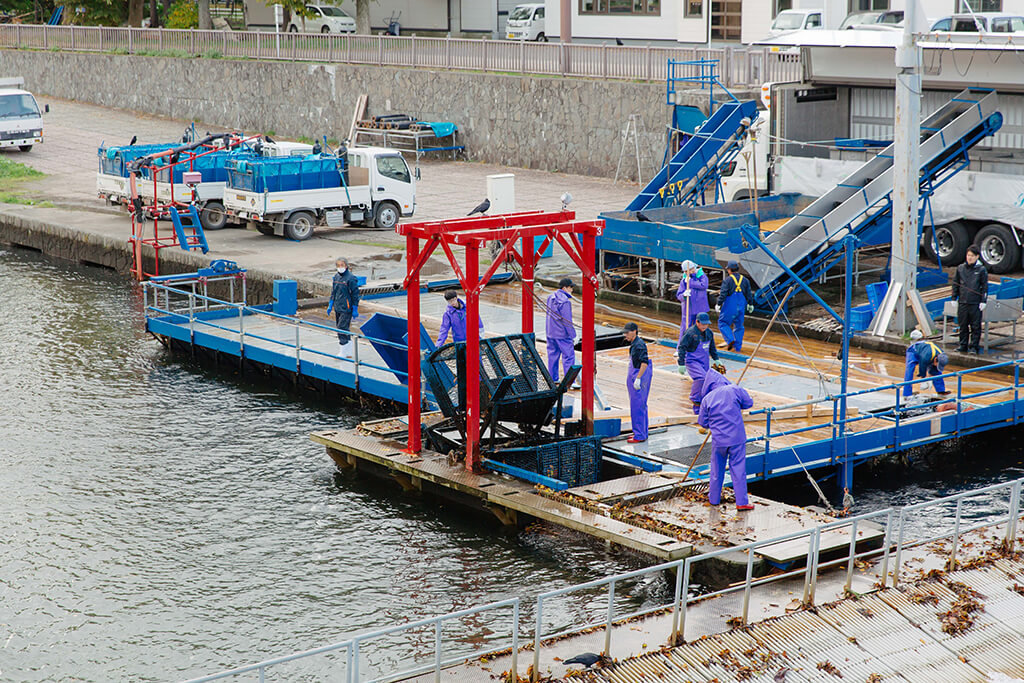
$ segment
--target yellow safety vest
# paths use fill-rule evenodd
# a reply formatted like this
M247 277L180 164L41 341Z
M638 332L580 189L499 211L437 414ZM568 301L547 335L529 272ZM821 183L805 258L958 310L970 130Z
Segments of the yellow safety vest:
M941 349L935 344L929 341L924 342L931 348L933 354L931 360L934 361L936 357L942 353Z

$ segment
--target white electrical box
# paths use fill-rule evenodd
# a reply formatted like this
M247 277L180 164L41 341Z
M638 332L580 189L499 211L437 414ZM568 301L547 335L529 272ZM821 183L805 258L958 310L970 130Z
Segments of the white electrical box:
M494 215L515 212L515 197L514 174L495 174L486 177L486 191L487 199L491 202L487 214Z

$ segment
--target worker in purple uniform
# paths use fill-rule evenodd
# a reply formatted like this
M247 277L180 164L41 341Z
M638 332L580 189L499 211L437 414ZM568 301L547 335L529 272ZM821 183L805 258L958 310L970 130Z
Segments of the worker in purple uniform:
M710 466L708 500L711 505L720 505L726 463L728 465L736 500L736 509L740 511L752 510L754 506L749 503L746 476L746 435L742 411L750 409L753 405L752 399L745 389L731 383L716 371L710 370L705 378L697 423L701 428L710 430L713 450Z
M915 369L918 369L919 377L942 375L948 362L948 356L934 343L923 340L923 334L921 330L915 329L910 334L912 343L906 350L905 372L904 381L908 382L913 379ZM933 385L937 394L942 395L948 395L943 378L933 379ZM903 397L912 396L914 385L905 384L903 388Z
M697 315L695 322L682 336L677 346L678 372L684 376L689 376L692 381L690 397L694 414L698 414L704 380L711 367L711 359L715 361L715 369L722 373L726 371L720 360L715 346L713 332L710 328L710 317L706 311Z
M559 288L546 300L546 342L549 374L556 383L559 378L559 358L562 362L563 373L567 373L575 361L574 341L576 332L572 316L572 299L573 283L570 278L564 278L559 281Z
M630 416L633 435L628 439L628 443L640 443L646 441L648 436L648 408L647 403L651 385L653 368L649 358L645 342L640 338L638 325L633 322L629 322L624 325L623 333L626 340L629 344L629 360L627 378L627 389L630 405Z
M753 311L751 288L748 279L739 273L739 263L735 261L729 261L726 267L726 272L715 309L719 313L718 324L722 338L727 344L727 350L741 352L744 334L744 315Z
M682 320L680 330L680 338L694 323L698 314L710 311L707 294L708 286L708 278L700 267L690 260L686 260L681 264L683 271L683 278L680 282L676 295L682 306Z
M467 311L465 303L459 298L456 290L450 289L445 292L444 297L448 305L443 315L439 335L437 339L437 346L442 346L446 341L450 330L453 342L465 342L467 337ZM483 322L479 320L479 329L483 332Z

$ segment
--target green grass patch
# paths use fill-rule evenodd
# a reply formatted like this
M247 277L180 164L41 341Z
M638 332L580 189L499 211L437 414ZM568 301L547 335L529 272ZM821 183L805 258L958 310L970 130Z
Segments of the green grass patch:
M19 185L23 182L44 177L46 175L22 163L13 161L0 155L0 187L4 188L0 193L0 203L7 204L17 204L39 206L50 203L24 197L20 192L16 191Z

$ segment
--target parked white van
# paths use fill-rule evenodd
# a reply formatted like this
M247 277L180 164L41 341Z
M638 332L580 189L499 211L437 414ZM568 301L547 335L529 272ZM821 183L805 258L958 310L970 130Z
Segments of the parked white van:
M31 151L33 145L43 142L42 128L43 124L40 110L34 97L30 92L23 90L24 78L0 78L0 147L17 147L23 152ZM44 111L50 111L47 104Z
M545 31L545 5L540 3L518 5L509 13L507 21L507 40L523 40L547 42L547 37Z

